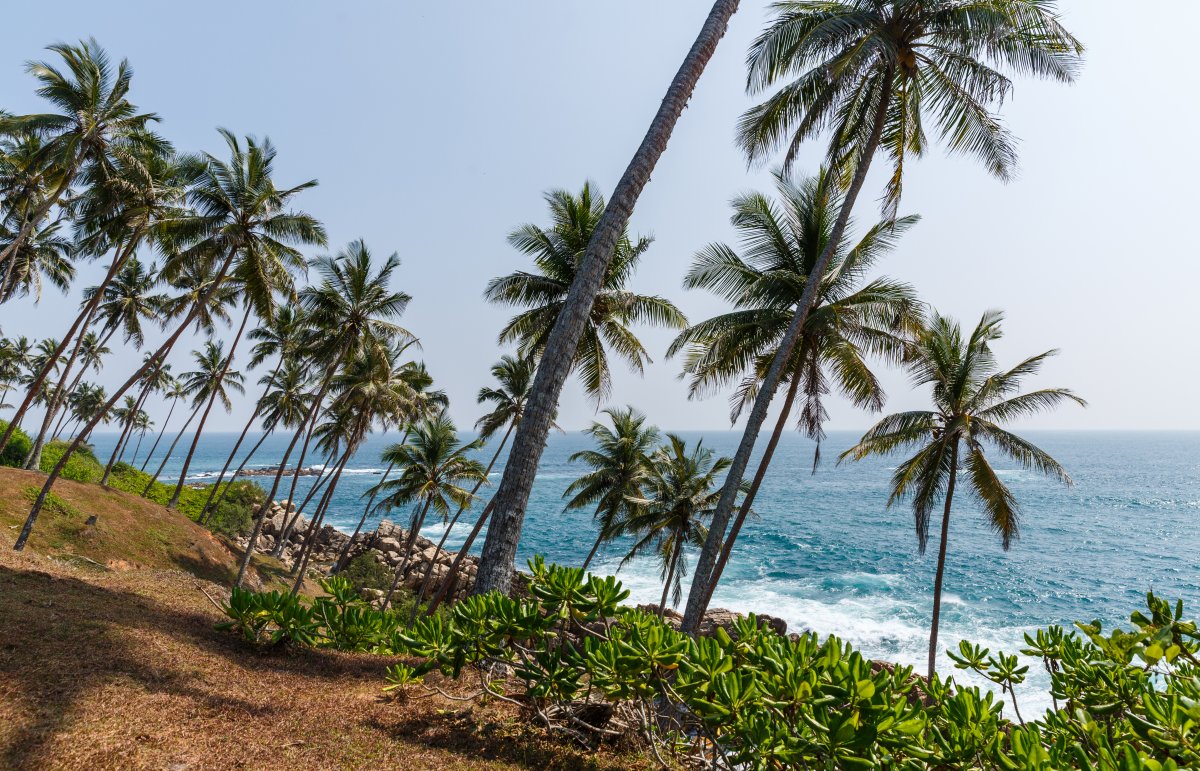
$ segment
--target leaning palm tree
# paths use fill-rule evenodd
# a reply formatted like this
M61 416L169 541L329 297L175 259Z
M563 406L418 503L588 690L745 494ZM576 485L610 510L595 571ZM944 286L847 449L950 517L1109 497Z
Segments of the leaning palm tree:
M70 239L60 233L62 221L58 220L31 231L10 254L0 287L0 302L19 296L31 296L36 305L41 300L44 284L49 284L66 295L75 276L75 267L72 262L74 247ZM0 222L0 249L15 241L19 235Z
M732 223L741 238L741 252L726 244L713 244L698 253L683 283L688 288L706 288L731 303L734 308L681 332L668 350L668 357L683 353L683 372L692 398L736 384L731 404L731 423L736 422L744 408L753 403L759 383L769 368L818 262L828 246L832 227L842 202L835 179L826 170L796 183L781 172L776 175L776 199L755 192L734 198ZM916 216L878 222L854 245L846 243L835 250L819 283L816 302L806 321L783 376L789 387L772 434L704 590L710 600L799 397L798 428L815 443L813 470L818 466L826 416L825 398L834 389L858 407L878 412L883 406L884 393L866 358L870 354L895 363L902 356L905 338L920 325L921 309L911 286L881 277L868 281L864 276L879 258L895 248L898 238L917 221Z
M273 317L277 295L294 295L293 271L304 269L305 260L294 245L325 245L325 228L310 215L286 209L295 195L318 184L314 179L288 189L277 189L271 175L276 152L269 140L258 141L248 136L245 149L231 131L220 130L231 154L228 162L210 155L206 157L205 170L189 193L196 214L171 223L171 236L191 245L163 269L168 273L180 261L233 257L224 281L238 292L244 311L223 366L230 368L252 313L265 320ZM177 504L188 469L218 394L213 391L202 413L177 486L167 507L172 508Z
M577 197L564 190L554 190L546 194L553 224L547 228L527 223L508 236L510 245L533 259L536 273L520 271L490 280L484 295L489 302L528 308L511 319L499 333L500 344L517 342L521 356L535 359L542 354L580 268L583 256L606 207L602 196L595 193L591 184L586 183ZM630 328L630 324L645 323L680 329L687 325L685 317L671 302L661 297L639 295L625 288L652 239L643 236L635 241L623 232L617 242L601 289L591 307L574 363L586 391L600 405L612 390L608 350L615 352L634 370L641 373L651 358L643 345Z
M186 398L187 390L185 385L172 376L162 389L162 396L168 400L169 406L167 415L163 422L158 435L150 450L143 460L140 470L144 472L149 462L154 455L172 417L179 400Z
M572 463L580 462L592 469L570 484L562 496L570 498L565 509L595 508L593 515L598 527L598 535L582 566L585 572L602 545L624 533L635 509L631 501L643 497L643 488L651 472L650 456L659 440L659 429L646 424L646 415L629 406L623 409L610 408L604 411L613 424L611 429L596 421L584 432L592 437L596 448L573 453L568 460Z
M244 376L239 372L230 368L230 356L223 352L223 343L207 341L202 350L193 353L198 369L183 375L183 380L190 393L194 394L197 406L203 405L201 420L193 434L193 440L184 459L180 475L167 507L172 509L177 506L203 427L203 419L208 416L214 403L219 401L227 413L233 408L229 395L231 391L240 394L244 393Z
M572 287L546 341L522 425L517 430L502 481L492 501L494 513L483 549L475 592L483 593L496 589L508 592L515 569L516 551L536 471L556 413L562 388L577 359L577 351L588 325L590 309L604 285L609 264L642 190L647 184L700 77L738 6L740 0L716 0L695 40L673 78L643 138L622 175L580 261L576 285Z
M482 387L477 396L477 403L491 405L491 410L477 421L475 426L480 442L486 443L503 429L503 435L485 470L484 476L471 491L472 501L486 481L505 448L512 433L519 425L524 413L536 366L531 359L506 355L490 369L498 385ZM491 510L489 506L484 508L458 552L443 581L443 589L448 590L457 580L457 571L485 523ZM439 551L444 547L455 525L466 509L470 501L461 504L445 528L437 546ZM423 601L429 589L433 574L432 565L429 565L417 599L417 604ZM444 592L440 590L430 604L431 608L436 606Z
M927 145L925 126L935 127L949 151L974 155L1000 180L1010 179L1016 163L1015 143L995 113L1013 87L1005 71L1071 83L1079 67L1083 47L1060 23L1053 0L1009 0L981 3L958 0L848 0L834 3L817 0L781 0L774 5L775 18L752 45L748 58L748 91L758 94L791 80L742 117L738 138L751 163L762 161L783 145L785 167L790 166L804 142L828 131L827 165L847 188L828 243L812 272L822 276L841 243L873 159L882 151L891 167L883 203L888 217L894 216L900 201L905 159L922 155ZM706 589L723 542L736 497L760 431L818 294L815 281L803 294L770 366L763 376L694 577L683 628L693 632L701 620Z
M47 48L62 59L62 66L41 62L30 63L26 69L40 83L37 93L59 112L0 118L0 133L34 135L40 140L37 165L44 170L48 191L26 216L18 232L0 251L0 265L4 265L42 223L54 207L62 204L69 189L81 173L90 168L98 173L112 168L121 154L142 147L159 145L160 141L146 130L147 124L158 119L153 113L139 113L127 97L133 72L123 60L114 72L106 53L93 38L77 45L55 44Z
M141 381L141 390L136 400L136 410L141 413L146 402L151 395L157 392L166 393L178 383L171 374L171 364L152 362L151 367L146 372ZM106 485L111 474L113 467L122 459L126 444L132 435L135 426L133 422L126 424L117 441L100 481L100 485Z
M66 398L68 405L81 385L85 376L91 371L98 374L102 368L103 358L113 351L106 345L106 341L93 331L89 331L83 335L80 356L81 368L66 388ZM63 410L62 414L52 433L52 438L57 438L68 417L69 410Z
M928 541L930 518L939 500L943 506L928 657L928 678L934 678L938 630L950 517L960 466L964 464L970 491L981 506L987 523L999 536L1006 551L1019 533L1019 503L992 466L989 449L1027 469L1052 476L1069 485L1072 481L1063 467L1045 451L1002 427L1005 423L1042 412L1069 401L1085 406L1086 402L1067 389L1055 388L1019 393L1023 378L1036 374L1045 360L1058 352L1053 350L1028 358L1005 372L998 368L990 344L1001 336L1002 313L989 310L966 339L958 323L936 313L918 337L906 362L915 384L932 386L934 410L899 413L886 417L869 430L858 443L840 456L856 460L914 449L916 454L896 466L888 506L910 498L919 550L923 554Z
M664 614L669 596L673 605L678 605L682 595L682 577L687 571L686 548L701 546L707 533L705 522L711 517L720 493L718 476L729 467L730 459L726 457L715 458L712 450L703 446L702 439L689 454L685 441L675 434L667 434L667 444L653 452L643 485L644 495L629 498L630 514L625 526L626 531L637 535L637 540L623 560L622 566L649 550L658 554L664 586L658 610L660 617Z
M383 452L383 459L401 468L401 473L394 479L383 482L378 486L384 496L377 505L382 512L413 504L408 535L393 582L385 598L385 606L390 602L404 575L417 537L431 510L447 521L453 506L469 505L475 496L464 486L487 479L484 465L470 456L483 446L479 439L460 444L454 425L444 413L414 426L408 443L391 445Z

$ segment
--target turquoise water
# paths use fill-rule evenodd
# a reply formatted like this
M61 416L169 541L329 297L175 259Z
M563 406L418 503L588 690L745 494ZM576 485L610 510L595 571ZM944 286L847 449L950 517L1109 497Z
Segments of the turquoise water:
M1023 505L1021 538L1005 553L967 495L957 498L951 525L941 633L943 648L965 638L992 648L1017 652L1024 632L1050 624L1099 619L1108 625L1125 622L1149 589L1172 599L1182 597L1193 617L1200 616L1200 526L1200 433L1028 432L1029 437L1060 460L1075 478L1071 488L1001 461L996 465ZM858 435L833 432L822 449L826 463L811 475L812 444L796 435L785 436L755 506L759 517L747 523L712 605L744 611L760 611L785 618L791 628L841 635L873 657L924 666L936 554L918 555L908 508L886 509L887 487L895 459L875 459L839 467L832 462ZM595 533L588 512L562 513L562 491L581 471L567 462L568 455L588 445L582 433L552 435L545 453L527 515L519 559L542 553L548 561L578 564L590 549ZM375 436L346 469L328 520L342 529L352 530L362 512L361 494L380 478L379 450L399 437ZM661 590L656 563L645 561L626 566L618 573L638 601L657 601ZM236 436L218 434L205 438L192 467L197 478L218 470ZM1022 699L1036 709L1049 703L1046 678L1035 665ZM739 435L729 432L683 433L690 443L702 438L722 454L733 454ZM280 456L285 440L271 437L260 452L261 466ZM596 563L597 571L616 571L622 553L616 545ZM469 521L456 527L448 543L454 549L471 527ZM427 526L426 537L441 537L440 525ZM111 436L96 440L99 452L111 446ZM387 515L398 522L408 518L407 510ZM952 669L944 655L939 669ZM304 477L300 492L313 482Z

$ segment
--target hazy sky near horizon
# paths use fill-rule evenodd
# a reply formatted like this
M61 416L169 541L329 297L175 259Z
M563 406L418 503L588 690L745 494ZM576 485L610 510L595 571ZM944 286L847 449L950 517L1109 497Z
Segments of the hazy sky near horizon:
M481 295L488 278L528 267L528 260L507 246L504 236L522 222L546 223L543 191L560 187L575 190L588 178L608 192L621 174L710 6L700 0L532 1L416 4L349 2L98 3L75 1L9 7L0 40L0 108L22 113L42 110L22 62L45 57L45 44L94 36L116 57L131 60L134 103L163 117L159 130L182 150L224 151L215 127L272 138L278 149L277 180L284 185L316 178L321 184L295 201L326 224L333 250L361 236L379 258L397 251L403 262L397 285L414 296L403 323L422 339L424 359L464 429L480 415L474 397L500 352L495 333L513 310L484 304ZM1002 364L1054 347L1063 351L1030 386L1069 386L1091 402L1089 410L1072 407L1024 423L1027 428L1200 429L1197 301L1186 288L1200 285L1196 238L1200 81L1186 48L1130 21L1129 4L1110 0L1059 0L1066 25L1089 47L1083 75L1073 87L1019 79L1002 116L1021 141L1019 178L1004 186L971 159L934 151L908 167L902 211L923 217L879 272L911 282L931 305L971 326L988 307L1006 310L1006 337L997 347ZM631 231L655 236L632 285L641 292L668 296L695 322L724 310L722 302L679 285L695 251L712 241L733 241L728 201L740 191L770 188L768 169L749 169L733 143L734 124L751 101L744 93L744 53L766 20L766 0L744 0L634 214ZM641 329L655 362L641 378L616 365L613 404L633 403L666 429L728 429L726 398L688 401L677 362L664 359L671 331ZM79 301L49 290L38 307L25 300L0 307L0 325L6 335L60 335ZM594 407L574 379L565 388L559 423L574 430L595 419ZM928 394L912 390L902 372L884 370L889 412L923 407ZM1153 12L1180 30L1200 27L1200 2L1169 0ZM830 430L865 428L874 418L831 397ZM883 180L874 174L856 212L859 226L874 221ZM120 349L101 380L110 387L123 377L140 353ZM213 413L214 430L237 430L249 412L249 396L229 415ZM812 142L801 155L796 171L815 171L823 146ZM174 372L186 371L192 344L176 351Z

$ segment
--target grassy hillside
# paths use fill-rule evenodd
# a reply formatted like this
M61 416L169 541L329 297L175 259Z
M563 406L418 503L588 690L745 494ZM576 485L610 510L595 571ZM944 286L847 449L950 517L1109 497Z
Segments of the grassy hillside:
M255 652L235 636L212 628L222 615L204 594L219 600L223 589L173 567L222 576L235 566L230 553L209 533L163 508L91 486L62 483L57 490L66 504L101 516L94 533L79 529L80 516L55 514L41 523L31 547L19 555L11 551L14 524L24 507L10 496L36 482L37 475L0 469L0 495L4 502L0 535L0 728L0 768L26 769L393 768L416 769L617 769L650 767L646 759L586 752L548 738L502 702L475 708L439 695L419 699L389 698L381 692L390 658L285 647ZM48 547L58 554L137 563L139 570L102 570L79 558L72 562L39 554ZM451 694L461 693L455 683L442 683Z
M164 505L118 490L63 479L57 482L32 534L28 548L38 553L61 557L85 566L122 570L137 569L182 569L202 578L229 585L236 575L239 556L229 543L177 512L168 510ZM10 548L45 478L42 473L0 467L0 549ZM280 565L272 559L256 557L255 566L266 579L280 572ZM91 514L99 518L91 527L84 523Z

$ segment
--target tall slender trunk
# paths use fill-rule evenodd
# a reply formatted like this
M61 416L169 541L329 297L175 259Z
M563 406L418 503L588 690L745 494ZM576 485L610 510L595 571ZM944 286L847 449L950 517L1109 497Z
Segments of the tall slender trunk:
M796 310L758 392L739 446L727 474L706 541L699 556L690 589L682 629L690 634L696 631L705 611L704 598L709 592L708 584L724 540L726 528L759 433L787 364L800 337L808 316L817 299L820 281L807 281ZM872 127L824 251L811 269L809 276L823 276L833 255L841 244L851 212L864 183L873 157L878 148L892 98L893 72L890 66L885 75L883 89Z
M173 397L171 401L167 417L164 421L159 433L147 456L144 459L140 470L144 472L149 462L153 456L170 422L173 412L178 401L178 397Z
M619 181L592 236L540 360L529 399L496 496L495 514L489 527L474 592L481 593L496 589L507 591L511 585L515 559L528 499L564 382L570 372L583 331L619 239L640 196L666 146L674 128L738 6L740 0L717 0L670 86L634 156Z
M186 478L208 418L217 399L225 378L232 364L236 351L252 312L252 306L247 299L245 312L227 356L224 361L213 385L203 413L185 459L179 479L167 507L172 510L177 507Z
M8 428L0 438L0 452L4 449L11 437L13 432L35 399L62 354L71 343L77 333L81 336L85 328L85 322L90 320L102 297L104 291L116 274L129 258L140 235L140 230L123 251L118 251L110 268L91 299L76 317L69 330L32 381L26 396L10 420Z
M253 424L258 417L264 400L270 391L271 383L281 368L283 361L281 357L272 374L268 379L268 383L261 396L256 402L255 410L241 432L223 466L200 513L199 521L204 523L218 489L236 454L240 448Z
M189 416L172 442L168 449L155 473L149 479L145 488L142 493L143 497L147 496L162 473L174 450L192 422L198 414L203 404L198 404Z
M160 372L163 365L163 361L158 361L147 379L130 415L126 419L122 432L106 466L100 482L101 485L107 485L111 472L116 463L119 463L124 453L124 447L130 435L135 422L151 392L151 384Z
M211 505L211 509L208 516L201 521L202 525L211 517L213 512L218 510L225 497L233 484L241 474L245 467L257 452L273 431L264 431L262 435L244 458L232 475L226 485L220 492Z
M134 372L126 382L120 386L98 413L90 419L82 432L73 440L50 473L33 505L14 546L15 551L22 551L35 524L46 499L70 458L103 417L108 414L123 395L144 376L149 369L153 360L160 357L164 360L179 338L195 318L200 307L207 303L222 281L218 280L198 298L192 306L184 320L153 356ZM216 273L217 277L225 277L235 252L231 251Z
M135 463L138 455L140 452L140 448L145 436L146 432L144 429L139 431L138 440L135 446L134 454L131 458L131 465Z
M606 539L606 533L602 528L597 537L593 545L581 567L581 568L586 576L589 567L592 561L598 552L599 548Z
M274 477L272 486L255 516L255 525L240 563L234 586L240 587L251 559L265 520L265 515L273 501L283 474L291 454L303 431L303 426L295 432L285 452Z
M801 378L798 373L793 373L792 380L784 404L769 442L760 461L750 488L744 497L740 509L722 549L721 553L708 582L703 607L706 611L728 561L741 529L750 512L754 501L784 430L795 400Z
M662 595L658 610L658 615L660 619L665 617L666 604L669 592L677 566L682 546L681 542L681 538L677 538L673 547Z
M419 533L432 502L432 498L427 498L424 505L420 511L419 516L415 512L411 524L411 528L405 546L404 553L397 568L393 582L384 599L383 608L388 608L393 596L399 586L411 557Z
M958 454L959 444L957 438L952 448L951 461L951 472L947 487L941 528L938 559L935 581L933 606L928 657L928 678L932 680L936 669L937 647L944 573L952 502L955 488L958 466Z
M297 507L294 501L289 498L287 503L296 510L289 518L285 512L284 524L271 555L278 558L282 556L284 546L289 540L292 530L315 495L323 489L337 469L337 462L336 453L331 453L324 462L322 470L301 503ZM318 509L323 501L324 496L318 503Z
M456 575L469 553L471 547L494 509L495 499L493 498L485 507L472 530L457 554L447 573L446 579L442 583L426 610L426 615L432 615L449 594L456 582Z
M466 509L469 501L473 499L487 479L491 471L504 448L514 427L510 425L497 449L488 465L482 478L471 491L469 500L463 503L449 521L436 547L436 554L441 552L453 528ZM433 573L433 562L429 562L426 572L410 617L410 623L415 619L417 608L424 599L429 589Z
M299 557L294 569L295 575L295 581L291 590L292 597L297 595L303 583L307 566L323 519L332 501L335 490L343 470L353 452L353 448L348 448L338 464L337 469L319 507L312 521Z
M359 521L354 531L339 555L331 572L335 574L344 569L353 543L360 533L371 511L378 492L379 486L386 482L396 463L390 462L377 486L372 487L369 497ZM401 444L406 441L402 439Z

